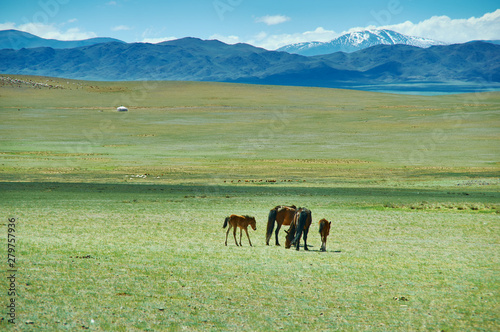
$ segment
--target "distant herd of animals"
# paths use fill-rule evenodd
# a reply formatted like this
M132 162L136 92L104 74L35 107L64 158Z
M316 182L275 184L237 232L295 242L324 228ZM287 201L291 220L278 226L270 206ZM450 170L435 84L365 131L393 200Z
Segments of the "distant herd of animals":
M280 205L270 210L268 219L266 237L266 245L269 245L276 222L277 224L275 235L275 245L280 246L278 237L281 226L290 226L289 230L285 230L286 234L285 248L289 248L294 245L299 251L299 245L302 235L304 242L304 250L308 250L307 241L308 234L312 221L311 211L306 208L297 208L295 205L289 206ZM229 231L233 228L233 234L236 245L241 247L242 231L245 230L250 246L252 245L248 232L249 225L256 231L256 221L254 217L248 216L233 215L225 218L223 229L229 225L226 234L225 246L227 242ZM319 220L319 231L322 243L320 251L326 251L326 242L329 234L331 223L325 219ZM237 228L240 228L240 238L238 243L236 236Z

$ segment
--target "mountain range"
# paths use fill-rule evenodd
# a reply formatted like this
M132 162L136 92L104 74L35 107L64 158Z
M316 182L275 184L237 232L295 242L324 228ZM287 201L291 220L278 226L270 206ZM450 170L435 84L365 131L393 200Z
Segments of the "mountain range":
M436 45L446 45L446 43L420 37L407 36L391 30L383 29L376 29L372 30L366 30L353 32L345 34L328 42L307 42L292 44L279 48L278 51L285 51L285 52L309 56L328 54L338 52L346 52L348 53L364 49L372 46L381 45L409 45L424 48Z
M245 44L229 45L216 40L203 40L195 38L184 38L157 44L139 43L108 42L72 48L58 49L47 47L0 50L0 73L48 76L90 80L177 80L210 81L348 88L356 88L365 86L408 84L416 86L443 84L451 84L454 88L467 85L473 85L499 89L500 85L500 45L484 42L472 42L463 44L431 46L427 48L405 45L378 45L350 53L338 52L324 55L306 56L278 51L271 51Z
M116 42L125 43L117 39L111 38L101 37L82 40L68 41L64 41L53 39L45 39L26 32L15 30L4 30L0 32L0 49L13 49L17 50L25 48L50 47L56 49L62 49L71 48L94 45L99 43Z

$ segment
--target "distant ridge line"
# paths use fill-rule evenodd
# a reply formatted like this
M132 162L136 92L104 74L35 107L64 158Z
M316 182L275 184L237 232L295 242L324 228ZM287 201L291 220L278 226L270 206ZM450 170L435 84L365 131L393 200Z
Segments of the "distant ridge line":
M416 87L420 89L448 87L469 90L471 86L483 89L498 89L500 82L500 45L481 41L448 45L435 45L425 48L401 44L393 45L377 45L350 53L338 52L324 55L306 56L277 51L270 51L247 44L226 44L217 40L203 40L190 37L156 44L112 42L100 43L72 48L57 49L50 47L11 49L0 49L0 74L34 75L86 80L109 81L165 80L182 81L205 81L339 88L369 89L374 86L401 85Z

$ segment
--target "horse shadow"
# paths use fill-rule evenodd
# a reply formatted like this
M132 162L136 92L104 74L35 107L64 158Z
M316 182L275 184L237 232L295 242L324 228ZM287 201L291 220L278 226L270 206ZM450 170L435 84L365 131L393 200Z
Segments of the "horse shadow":
M310 252L327 253L331 253L335 254L342 253L342 250L331 250L321 251L319 247L319 249L312 249L310 248L315 248L313 247L315 246L307 244L308 250L306 250ZM301 248L305 247L303 246L305 245L300 245Z

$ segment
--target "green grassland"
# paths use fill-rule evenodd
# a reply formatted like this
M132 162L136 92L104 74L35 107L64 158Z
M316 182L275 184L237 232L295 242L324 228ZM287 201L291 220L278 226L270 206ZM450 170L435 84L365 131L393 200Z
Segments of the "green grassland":
M31 330L219 331L330 330L364 331L491 331L499 329L500 172L499 167L500 92L439 96L411 96L331 89L246 85L202 82L90 82L38 77L0 75L0 205L3 215L2 256L7 257L7 218L16 218L16 326L7 322L7 271L3 274L0 329ZM278 204L294 204L311 208L314 222L309 235L310 252L264 245L268 211ZM257 231L249 230L253 248L244 237L240 248L230 239L225 247L224 217L234 213L256 216ZM317 222L323 217L333 222L326 253L321 253ZM119 105L129 106L129 112L115 112ZM5 257L1 270L8 270Z

